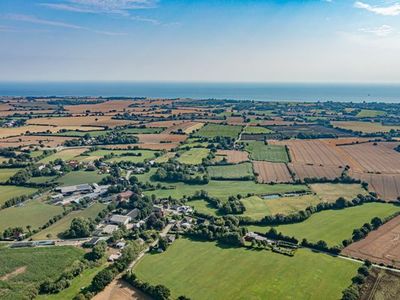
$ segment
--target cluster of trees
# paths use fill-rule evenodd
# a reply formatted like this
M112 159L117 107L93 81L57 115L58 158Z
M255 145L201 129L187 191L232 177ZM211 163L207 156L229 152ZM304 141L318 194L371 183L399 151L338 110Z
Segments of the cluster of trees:
M273 240L278 240L287 242L295 244L298 244L298 240L294 237L291 237L283 235L281 232L276 232L278 231L274 228L272 228L267 232L266 232L265 236Z
M341 249L340 248L336 246L330 247L328 245L325 241L321 240L317 241L316 243L310 242L306 239L303 239L301 243L302 246L305 247L312 248L317 250L331 253L336 255L340 253Z
M192 171L189 166L182 165L176 162L170 162L165 164L164 164L158 168L156 172L153 176L153 179L157 181L174 182L183 182L189 184L206 184L210 181L207 175L192 175Z
M239 199L234 196L230 196L227 202L223 203L221 207L219 208L219 212L222 214L243 214L245 211L246 210L244 205L243 204Z
M136 259L140 252L142 251L143 247L139 244L134 241L129 243L121 252L121 257L116 261L112 264L98 273L93 279L89 287L88 287L82 291L73 299L90 299L96 294L101 291L121 272L125 270L134 259Z
M271 216L266 216L260 220L256 221L246 217L242 217L240 220L242 225L256 224L263 225L274 225L287 224L298 223L303 221L307 219L313 214L324 210L339 209L343 209L347 207L351 207L361 205L365 203L378 201L376 198L370 195L360 195L355 198L351 201L347 201L347 200L341 197L334 202L330 203L326 202L321 202L315 206L311 206L301 211L287 215L279 214Z
M210 220L209 224L201 223L203 224L197 224L184 233L189 237L202 240L214 241L218 241L224 244L235 246L239 246L243 245L243 240L242 238L247 232L246 228L239 226L239 221L236 217L232 216L226 216L219 218L215 218Z
M80 261L75 261L68 269L64 271L60 277L57 280L53 281L49 279L45 280L39 287L39 293L44 294L54 294L58 293L64 289L69 287L71 283L71 280L83 272L88 266L88 262L84 260Z
M360 290L362 285L365 281L365 280L369 275L370 269L372 264L368 261L369 260L365 261L364 265L359 268L357 274L352 279L352 284L342 292L342 300L356 300L360 299Z
M138 138L134 135L124 134L123 132L113 131L105 134L94 137L93 138L90 134L86 134L82 137L78 139L74 139L65 141L64 144L66 146L74 146L97 145L101 145L124 144L135 144L138 142Z
M158 285L154 286L146 282L144 282L138 279L135 274L131 271L124 274L123 279L130 284L135 287L152 297L152 299L159 300L166 300L170 299L171 293L169 289L163 285ZM188 298L184 298L178 297L179 300L187 299Z
M31 177L52 176L56 176L71 171L71 167L65 162L61 159L56 159L56 160L47 164L41 168L37 165L31 164L25 168L19 171L8 179L7 183L13 185L27 185ZM56 170L55 166L59 166Z
M71 223L70 228L61 235L65 238L72 238L70 239L88 237L95 229L96 224L93 220L80 217L76 218L74 218Z

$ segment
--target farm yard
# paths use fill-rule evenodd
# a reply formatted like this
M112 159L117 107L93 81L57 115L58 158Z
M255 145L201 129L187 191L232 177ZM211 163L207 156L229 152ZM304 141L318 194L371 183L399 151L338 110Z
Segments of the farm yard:
M148 255L133 269L138 278L154 285L161 284L170 287L173 298L182 295L195 299L244 299L249 297L260 299L272 298L277 299L288 297L297 299L305 297L309 299L340 299L341 291L350 284L351 278L355 275L358 265L353 262L347 261L301 249L297 251L295 257L289 257L268 251L259 251L243 248L231 248L219 247L213 242L196 242L183 239L179 239L164 253L157 255ZM342 276L337 276L338 272ZM192 284L193 280L197 284ZM288 284L291 288L287 289Z
M400 266L400 243L399 239L400 225L400 216L397 216L388 222L369 234L366 238L352 244L345 248L342 252L344 255L364 260L367 259L378 264L382 263L388 265L398 267Z

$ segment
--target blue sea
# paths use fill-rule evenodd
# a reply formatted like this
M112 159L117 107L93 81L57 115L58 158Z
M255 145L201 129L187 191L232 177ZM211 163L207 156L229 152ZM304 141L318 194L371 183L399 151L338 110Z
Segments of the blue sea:
M249 100L274 101L308 101L312 102L319 101L362 102L381 102L400 103L400 84L297 84L283 83L279 84L273 83L209 83L169 82L25 82L0 82L0 96L7 96L114 96L176 98L182 98L207 99L211 98L222 99Z

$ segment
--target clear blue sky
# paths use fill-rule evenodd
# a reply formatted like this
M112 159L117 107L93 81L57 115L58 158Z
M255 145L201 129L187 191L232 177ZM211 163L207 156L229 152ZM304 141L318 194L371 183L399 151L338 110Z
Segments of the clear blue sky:
M52 80L56 81L89 80L220 81L297 82L400 82L400 1L382 0L364 0L360 1L344 0L240 1L130 0L0 0L0 81L35 81Z

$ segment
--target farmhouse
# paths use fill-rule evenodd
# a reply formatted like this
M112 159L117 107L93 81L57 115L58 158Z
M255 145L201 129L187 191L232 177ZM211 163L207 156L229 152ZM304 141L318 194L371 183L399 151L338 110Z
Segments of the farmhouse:
M119 225L127 225L132 219L132 218L128 216L118 215L115 214L114 216L113 214L109 220L109 223Z
M74 193L89 193L93 192L93 189L91 185L87 184L81 184L79 185L68 186L62 187L58 187L54 190L61 192L64 196L68 195L72 195Z
M116 225L109 225L111 224L107 225L103 228L102 233L103 234L107 235L111 234L117 230L118 230L118 226Z

